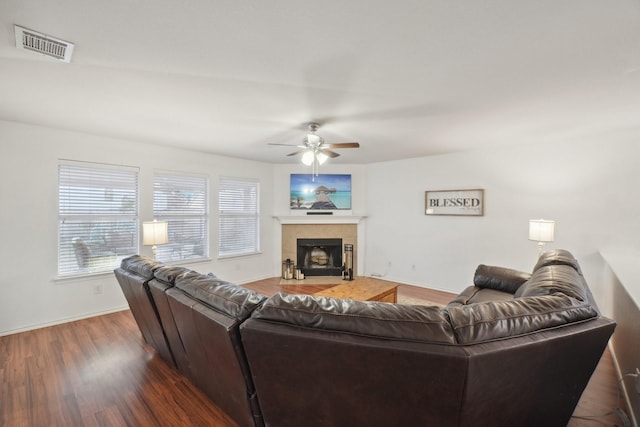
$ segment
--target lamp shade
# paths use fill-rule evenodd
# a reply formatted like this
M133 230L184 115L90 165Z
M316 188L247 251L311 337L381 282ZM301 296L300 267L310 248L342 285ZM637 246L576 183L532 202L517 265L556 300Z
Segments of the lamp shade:
M529 240L541 242L554 242L554 235L555 221L549 220L545 220L542 219L538 220L529 220Z
M302 157L302 163L308 166L312 165L314 161L314 157L315 155L313 151L309 150L305 152Z
M317 158L320 165L324 164L328 157L327 155L321 152L318 152L316 155Z
M159 245L168 243L168 222L151 221L149 222L143 222L143 245L148 246Z

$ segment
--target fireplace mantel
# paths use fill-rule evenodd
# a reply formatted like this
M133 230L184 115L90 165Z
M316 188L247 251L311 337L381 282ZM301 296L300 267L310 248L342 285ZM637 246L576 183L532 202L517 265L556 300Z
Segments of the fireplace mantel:
M366 218L366 216L329 215L289 215L287 216L275 216L274 218L278 220L282 224L358 224Z

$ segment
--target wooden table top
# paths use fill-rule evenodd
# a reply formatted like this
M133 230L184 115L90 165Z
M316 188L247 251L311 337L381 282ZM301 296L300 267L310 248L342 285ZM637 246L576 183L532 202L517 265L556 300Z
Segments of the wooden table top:
M348 281L342 284L325 289L315 293L312 295L319 296L326 296L334 298L351 299L364 301L383 300L388 296L392 295L394 303L398 285L397 283L378 280L366 277L357 277L352 281Z

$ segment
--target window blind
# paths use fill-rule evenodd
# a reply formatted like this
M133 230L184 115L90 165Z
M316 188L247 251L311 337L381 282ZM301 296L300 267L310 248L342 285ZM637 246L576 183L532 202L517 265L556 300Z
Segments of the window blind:
M259 183L255 181L223 177L220 179L219 194L219 256L234 256L255 253L260 250L259 243Z
M76 162L59 164L58 184L59 208L58 258L58 275L63 276L108 271L112 270L119 265L122 258L138 252L138 169L132 168Z
M156 171L154 175L154 186L153 207L154 219L168 222L168 244L157 246L157 259L163 262L198 259L208 257L208 189L207 177Z

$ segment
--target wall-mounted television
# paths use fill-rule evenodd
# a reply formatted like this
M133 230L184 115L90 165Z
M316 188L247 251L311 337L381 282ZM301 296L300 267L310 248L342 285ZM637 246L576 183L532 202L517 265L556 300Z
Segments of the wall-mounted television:
M351 210L351 174L320 174L316 176L309 174L290 174L290 209L301 210Z

